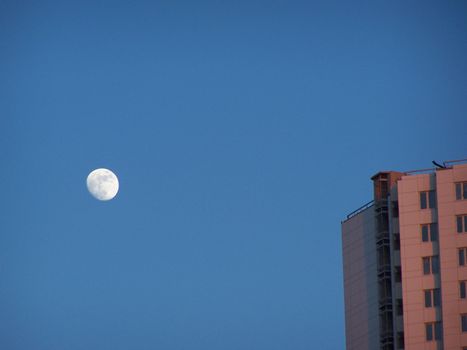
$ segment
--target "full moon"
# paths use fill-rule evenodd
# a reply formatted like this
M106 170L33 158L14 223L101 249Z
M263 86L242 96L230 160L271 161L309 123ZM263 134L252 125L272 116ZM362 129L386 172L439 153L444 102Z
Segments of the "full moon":
M88 176L87 179L87 187L92 196L99 200L104 201L110 200L115 197L119 189L119 182L117 176L111 171L107 169L103 168L93 170Z

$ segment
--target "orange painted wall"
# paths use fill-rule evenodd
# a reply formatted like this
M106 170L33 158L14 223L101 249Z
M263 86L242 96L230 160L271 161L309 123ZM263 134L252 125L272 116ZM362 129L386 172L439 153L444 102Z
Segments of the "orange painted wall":
M420 228L422 224L436 222L436 209L420 209L420 191L426 191L433 190L435 186L434 174L415 175L404 176L398 183L399 216L401 252L402 278L402 285L404 317L405 350L420 350L437 349L437 341L426 342L425 329L425 322L434 322L441 319L440 311L433 308L425 308L423 289L433 289L439 287L439 278L435 275L423 275L422 257L438 255L438 243L422 242Z
M461 326L460 315L467 312L467 303L466 299L460 299L459 290L459 281L463 280L467 280L467 267L458 267L458 248L463 247L467 247L467 233L457 233L456 224L456 215L467 214L467 200L456 200L455 193L455 182L467 181L467 165L462 165L448 170L437 171L438 217L440 232L441 270L443 322L444 330L444 341L445 349L460 349L464 346L467 346L467 333L461 333Z

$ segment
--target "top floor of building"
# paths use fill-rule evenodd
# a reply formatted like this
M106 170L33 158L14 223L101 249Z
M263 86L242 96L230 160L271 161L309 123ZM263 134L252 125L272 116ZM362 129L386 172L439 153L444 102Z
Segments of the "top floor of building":
M372 176L374 191L373 199L350 213L346 217L343 221L344 222L361 213L381 201L387 201L388 197L392 197L397 209L398 192L402 192L406 193L417 192L418 203L413 203L414 207L417 206L420 210L427 209L435 209L437 205L437 192L443 192L443 196L451 196L453 201L462 201L467 200L467 159L446 161L441 164L433 162L437 167L402 172L396 171L381 171ZM441 191L436 190L440 187ZM413 195L410 199L413 201Z

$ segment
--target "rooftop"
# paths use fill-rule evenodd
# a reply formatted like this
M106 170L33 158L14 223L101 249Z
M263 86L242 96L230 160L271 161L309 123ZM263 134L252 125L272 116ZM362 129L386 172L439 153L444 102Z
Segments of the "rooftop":
M434 166L430 168L419 169L402 172L399 174L408 175L414 175L428 173L433 173L438 170L449 169L455 164L467 164L467 158L463 159L443 161L441 164L435 161L432 162ZM371 200L357 209L348 214L343 222L344 222L364 211L370 207L374 204L374 200ZM383 173L399 173L395 171L379 171L378 173L371 177L371 179L375 178L378 174Z

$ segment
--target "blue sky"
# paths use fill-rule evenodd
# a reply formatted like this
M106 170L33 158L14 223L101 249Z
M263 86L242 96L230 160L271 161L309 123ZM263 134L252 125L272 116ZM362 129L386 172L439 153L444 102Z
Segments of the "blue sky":
M344 349L344 324L340 222L346 214L372 198L371 176L379 170L408 170L430 167L432 162L466 157L467 65L467 3L462 1L231 1L6 1L0 1L0 158L2 166L0 212L0 348L9 350L90 349L204 349L295 349ZM89 172L98 167L111 168L120 178L120 192L114 200L101 203L90 196L84 183Z

